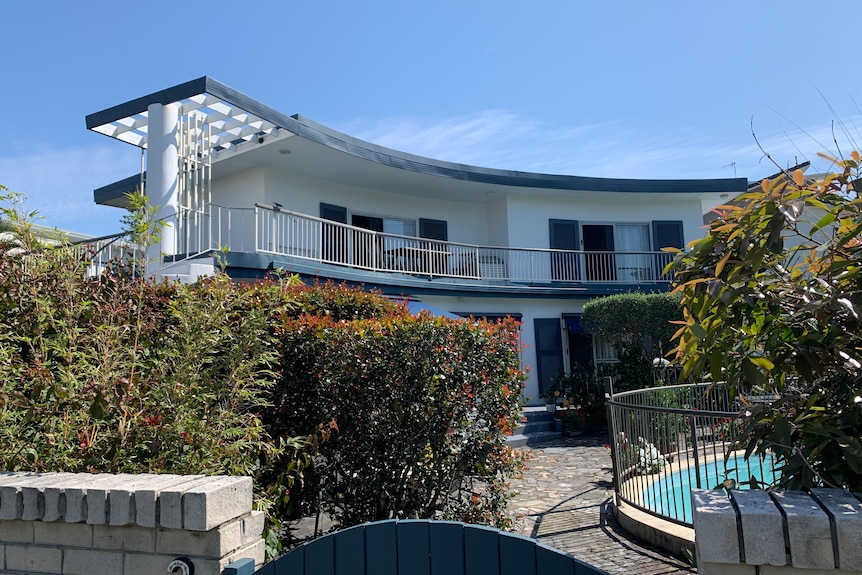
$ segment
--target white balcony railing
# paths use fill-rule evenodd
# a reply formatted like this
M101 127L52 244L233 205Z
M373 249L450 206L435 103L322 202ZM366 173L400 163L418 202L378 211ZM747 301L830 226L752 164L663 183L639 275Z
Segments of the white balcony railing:
M126 234L116 234L109 236L100 237L77 242L71 245L72 249L76 249L77 257L86 264L85 276L89 278L98 276L110 268L115 273L122 272L133 278L143 273L144 254L140 247L130 243Z
M287 256L377 272L405 273L411 275L525 283L565 282L631 284L666 282L670 279L662 273L673 254L662 252L636 252L576 251L482 246L381 233L286 210L260 205L247 209L227 208L211 204L208 212L182 211L177 227L181 253L190 254L227 247L230 251L262 253Z

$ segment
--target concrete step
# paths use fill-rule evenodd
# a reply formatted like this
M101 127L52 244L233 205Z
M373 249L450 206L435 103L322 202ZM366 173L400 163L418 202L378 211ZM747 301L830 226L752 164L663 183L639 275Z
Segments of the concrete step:
M528 435L518 434L513 434L507 438L507 444L512 447L522 447L535 445L562 438L562 432L547 431L543 432L533 433Z
M530 421L526 423L523 423L517 427L514 431L515 434L522 434L526 435L528 434L546 431L553 431L555 425L553 420L546 421Z
M548 412L544 406L524 407L522 411L523 422L514 430L514 434L507 438L507 444L513 447L517 447L528 446L543 442L561 438L562 432L554 431L555 425L555 414L552 412Z
M201 276L212 276L215 272L214 258L208 258L198 258L165 264L159 271L158 280L178 281L185 284L195 283Z

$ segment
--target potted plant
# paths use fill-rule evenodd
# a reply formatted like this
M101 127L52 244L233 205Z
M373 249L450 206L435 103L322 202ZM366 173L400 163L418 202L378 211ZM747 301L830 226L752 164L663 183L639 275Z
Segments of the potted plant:
M580 422L579 427L604 427L606 423L604 400L604 390L596 375L594 370L589 367L578 364L573 367L570 373L560 372L553 380L552 390L559 390L558 403L566 407L574 407L579 415L572 414L569 418L576 418Z
M547 390L541 396L545 403L546 409L549 412L556 412L557 405L562 401L562 397L559 385L556 378L551 383Z
M568 407L560 413L559 418L563 424L563 428L564 436L569 436L580 435L587 422L587 418L582 409L575 407Z

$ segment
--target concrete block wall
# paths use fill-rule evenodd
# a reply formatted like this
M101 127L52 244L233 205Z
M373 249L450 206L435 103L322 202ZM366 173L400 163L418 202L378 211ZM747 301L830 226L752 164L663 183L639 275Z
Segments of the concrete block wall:
M107 474L95 474L0 472L0 574L103 575L164 575L173 561L183 558L192 564L195 575L220 575L227 564L249 557L259 568L264 560L263 513L252 510L252 483L249 477Z
M862 573L862 495L838 489L813 489L810 494L802 492L770 492L759 490L732 490L729 495L723 490L692 490L692 510L699 574L704 575L720 574L725 575L845 575Z

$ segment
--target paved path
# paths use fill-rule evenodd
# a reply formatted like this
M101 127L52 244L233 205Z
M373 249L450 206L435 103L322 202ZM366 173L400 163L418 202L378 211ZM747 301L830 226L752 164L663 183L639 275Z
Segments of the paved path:
M614 519L610 509L613 494L611 460L604 446L607 442L607 435L595 435L559 440L531 448L532 458L522 480L512 481L512 488L519 493L509 505L519 516L518 531L556 548L564 550L587 563L601 568L614 575L636 575L685 574L697 573L687 563L665 552L641 542L620 528Z

